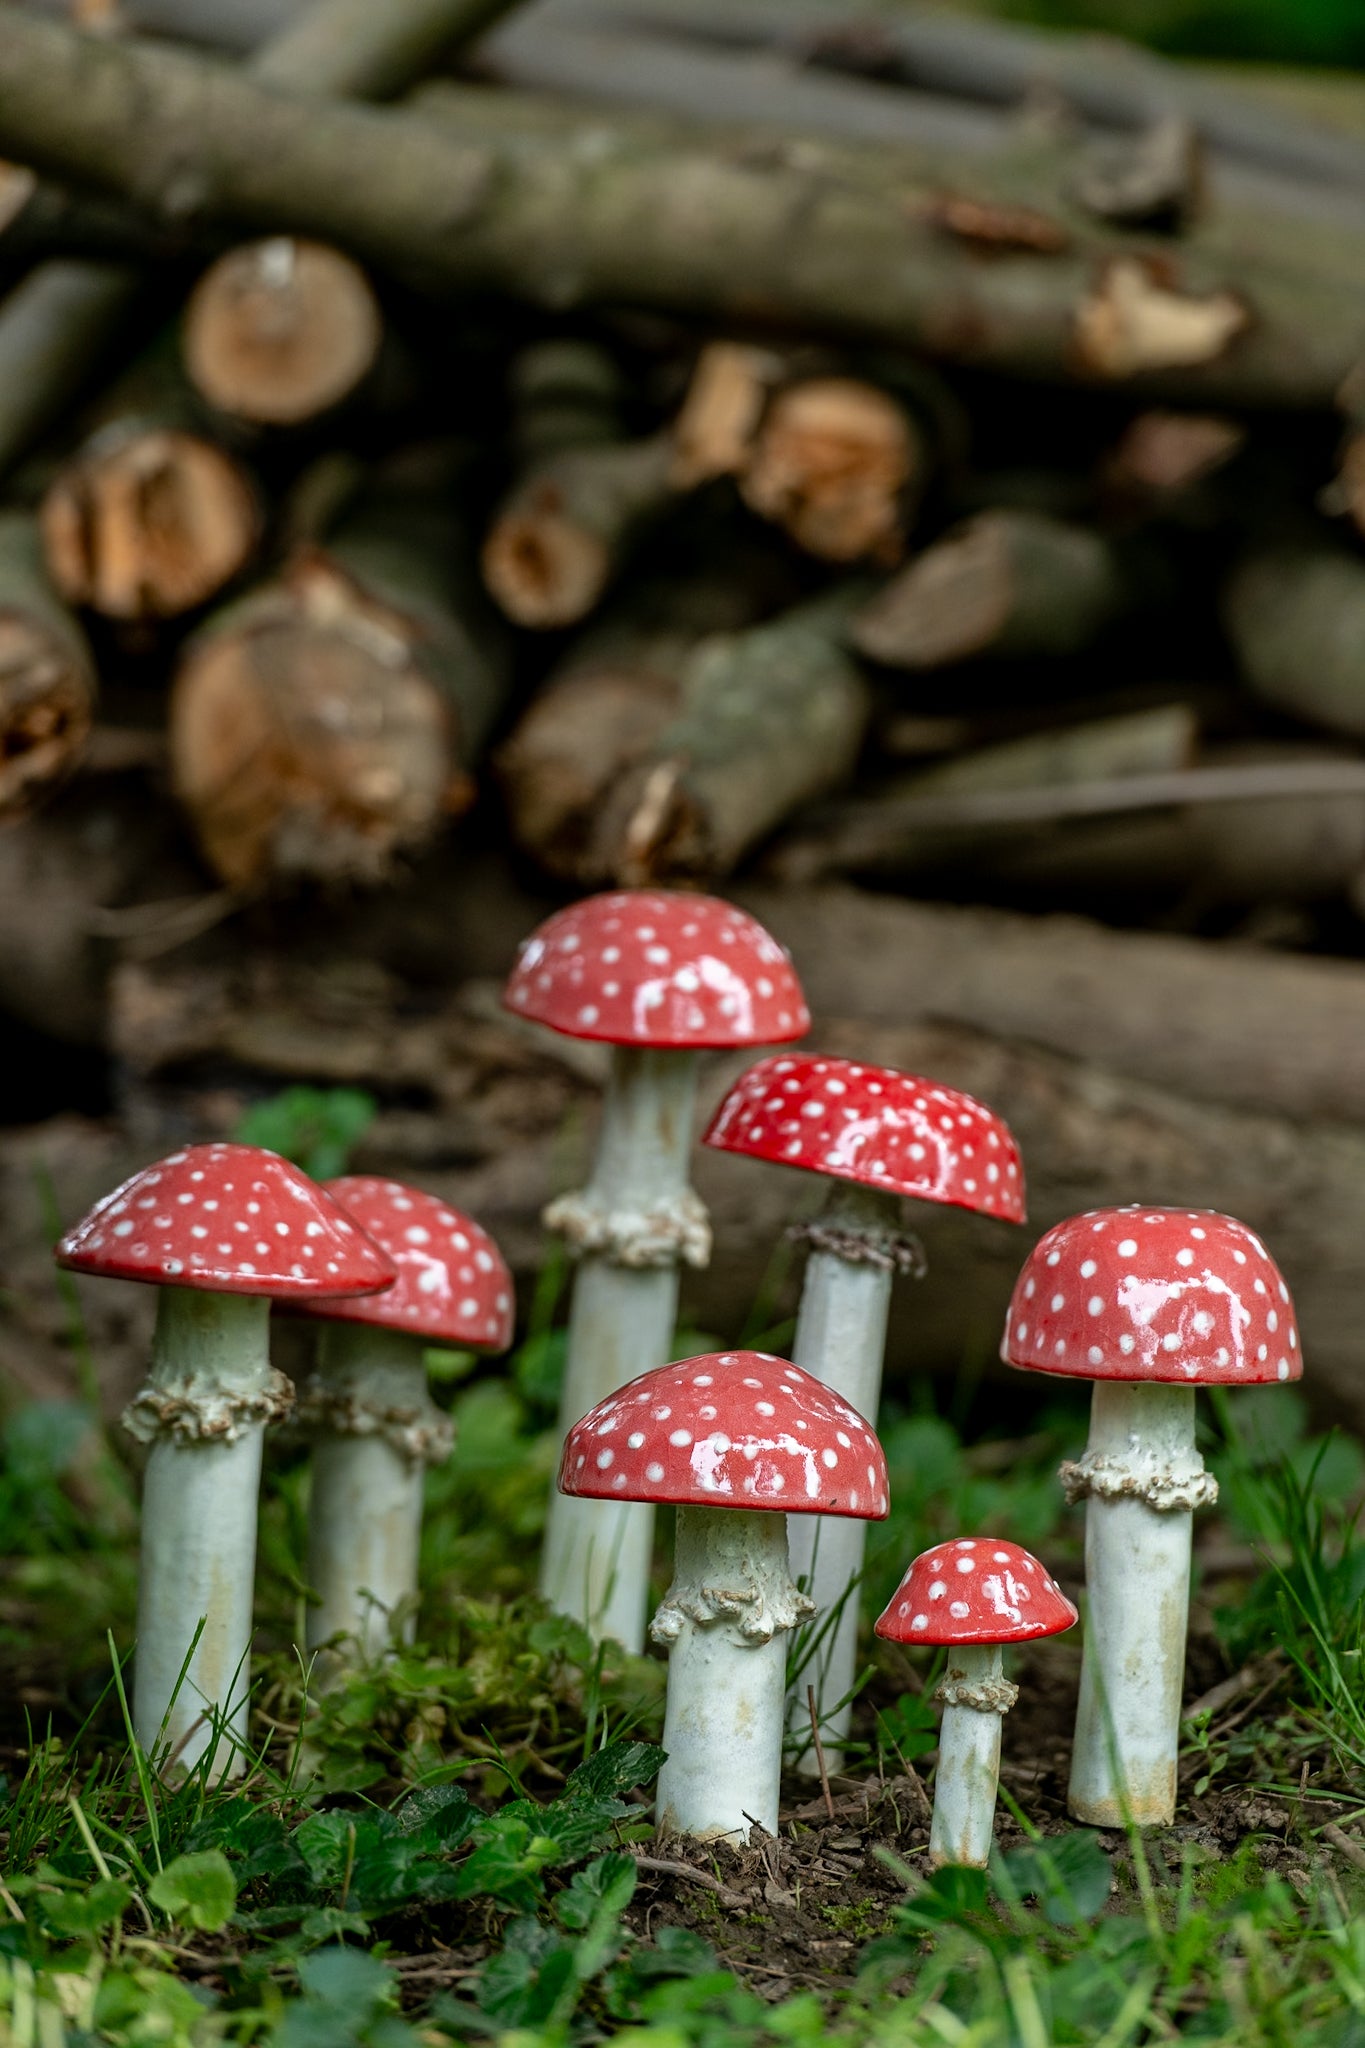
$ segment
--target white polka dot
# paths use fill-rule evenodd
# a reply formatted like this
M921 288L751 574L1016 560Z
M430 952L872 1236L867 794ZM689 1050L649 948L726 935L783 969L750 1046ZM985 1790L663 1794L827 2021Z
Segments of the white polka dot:
M1117 1249L1119 1255L1125 1258L1134 1257L1138 1248L1136 1241L1130 1237L1119 1242Z

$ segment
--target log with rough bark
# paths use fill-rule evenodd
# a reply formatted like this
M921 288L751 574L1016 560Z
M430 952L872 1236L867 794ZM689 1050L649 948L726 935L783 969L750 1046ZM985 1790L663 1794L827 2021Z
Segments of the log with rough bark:
M1365 562L1347 549L1311 542L1252 551L1232 572L1222 594L1223 618L1245 681L1260 699L1288 715L1357 738L1365 738Z
M78 624L53 593L45 577L40 543L35 521L23 512L0 513L0 823L13 822L65 779L80 758L90 730L96 695L96 677L92 656Z
M976 515L919 554L860 611L852 626L852 642L864 655L892 667L917 670L947 666L980 657L1070 656L1083 650L1138 600L1145 587L1133 564L1095 527L1059 520L1045 513L1001 508Z
M498 511L483 544L481 560L485 584L505 615L521 626L544 630L574 625L596 607L639 535L672 504L676 494L672 445L665 435L627 439L620 420L620 378L608 355L588 344L552 341L527 349L512 369L513 438L521 460L521 475Z
M284 235L234 248L218 259L200 278L185 308L182 343L187 376L204 400L217 411L253 425L294 426L315 418L350 397L376 362L383 332L381 313L367 277L350 258L324 245Z
M225 883L247 894L291 887L306 879L368 883L384 879L473 798L471 771L498 712L508 680L504 651L474 592L462 519L434 495L383 491L352 511L323 546L299 548L278 576L230 605L191 642L180 662L171 700L172 777L208 858Z
M0 308L0 474L12 467L88 388L97 370L115 355L133 323L146 281L135 267L71 257L39 264ZM509 0L389 0L380 8L365 0L317 0L249 59L249 68L261 87L304 96L363 99L388 97L421 76L436 55L481 32ZM194 172L188 179L173 173L157 193L162 218L178 230L194 212ZM23 21L10 9L0 44L9 52L28 27L43 31L50 24ZM77 61L100 46L88 36L75 34L71 50ZM17 81L0 76L0 105ZM87 80L71 80L70 86L84 102ZM126 195L139 203L147 196L140 186Z
M1365 306L1358 280L1365 241L1357 228L1220 213L1176 253L1096 228L1052 253L1016 251L986 262L972 242L943 231L938 196L958 175L983 199L1015 198L1016 163L813 145L747 153L714 129L689 138L586 115L566 129L475 88L446 95L461 121L316 103L305 121L289 98L176 51L103 43L17 16L0 51L0 149L43 170L164 207L265 230L310 234L432 284L499 291L557 308L627 302L731 321L752 313L828 335L859 335L1038 379L1102 378L1203 403L1316 405L1328 402L1360 352Z
M799 804L836 786L853 770L870 714L866 688L841 646L853 594L841 591L798 607L768 624L705 635L668 626L607 638L576 655L535 701L501 752L499 763L517 841L552 871L588 887L724 877Z

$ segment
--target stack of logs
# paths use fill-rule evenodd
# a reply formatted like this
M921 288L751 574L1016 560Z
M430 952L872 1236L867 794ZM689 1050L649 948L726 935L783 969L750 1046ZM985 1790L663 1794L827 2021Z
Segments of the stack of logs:
M1028 913L1070 909L1120 930L1067 925L1067 957L1141 966L1144 924L1197 954L1207 1020L1230 939L1303 952L1365 953L1365 151L1340 134L1161 64L906 8L870 27L833 7L758 0L313 0L129 0L116 7L0 6L0 1009L31 1033L100 1049L145 1075L200 1057L235 1071L413 1086L388 1062L415 983L438 1008L465 973L498 972L500 936L532 922L527 898L650 882L765 890L765 917L846 966L865 888L1015 912L983 932L1024 967ZM245 1052L243 1014L307 952L309 974L365 956L390 1025L350 1058L299 1021L284 1053ZM1234 1087L1203 1040L1188 1066L1119 1048L1116 1070L1246 1120L1332 1116L1332 1086L1297 1092L1247 1055ZM969 1035L938 1055L972 1086L986 1034L1105 1064L1089 1025L1070 1042L1000 996L965 1010L918 989L907 1014ZM1113 1198L1104 1173L1068 1158L1038 1211ZM1132 1138L1112 1184L1180 1199ZM917 910L914 944L942 952L953 911ZM1228 1013L1206 1037L1242 1030L1246 990L1230 981ZM858 1016L826 972L826 1016ZM1173 1022L1153 996L1133 1037ZM206 1023L204 988L234 991ZM1059 1100L1049 1068L1025 1087Z

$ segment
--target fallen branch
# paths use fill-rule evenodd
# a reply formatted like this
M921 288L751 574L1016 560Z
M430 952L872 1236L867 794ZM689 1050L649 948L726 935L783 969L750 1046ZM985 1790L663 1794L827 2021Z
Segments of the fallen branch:
M95 665L77 622L54 597L44 577L39 539L34 521L26 513L0 513L0 822L9 823L24 814L71 772L83 750L91 727L96 691Z

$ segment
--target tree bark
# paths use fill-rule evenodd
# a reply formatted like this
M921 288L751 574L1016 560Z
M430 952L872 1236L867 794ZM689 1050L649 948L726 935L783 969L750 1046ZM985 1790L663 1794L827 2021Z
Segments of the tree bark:
M1253 551L1234 569L1223 591L1223 619L1247 685L1265 702L1293 717L1357 738L1365 737L1365 562L1344 550L1307 544Z
M45 579L38 533L33 519L20 511L0 514L0 824L16 821L65 779L80 757L89 734L97 688L93 657L77 623L56 599Z
M231 605L190 644L177 672L170 708L173 778L211 864L231 887L249 893L293 886L308 878L332 882L379 882L473 798L470 773L495 719L508 678L503 652L470 589L465 539L459 518L432 499L382 492L347 518L323 547L299 549L280 575Z
M867 692L840 645L852 597L841 591L797 608L771 623L703 638L663 633L575 659L533 706L500 754L514 832L547 867L586 886L712 879L725 875L797 805L834 786L853 770L869 713Z
M204 400L217 411L253 425L295 426L318 417L351 396L374 366L383 336L382 317L371 286L359 265L325 245L282 236L233 248L211 265L199 280L187 303L183 325L183 349L187 375Z
M474 90L445 100L467 110L463 136L428 116L318 105L304 121L287 97L173 51L130 49L16 17L0 54L0 148L36 166L165 208L338 242L359 257L446 286L504 292L556 308L630 302L728 321L762 316L831 335L861 335L1032 378L1102 379L1200 402L1290 405L1328 404L1358 354L1365 308L1360 286L1362 237L1330 225L1243 220L1229 211L1176 257L1115 234L1078 235L1065 251L984 262L973 244L943 233L932 197L958 174L986 189L1008 166L938 158L932 165L817 145L745 155L713 134L688 144L591 119L591 148L553 142L553 124Z
M858 614L852 625L852 642L861 653L888 666L916 670L944 667L978 657L1067 656L1081 651L1121 614L1136 593L1112 545L1095 529L1020 510L994 510L977 515L920 554Z

